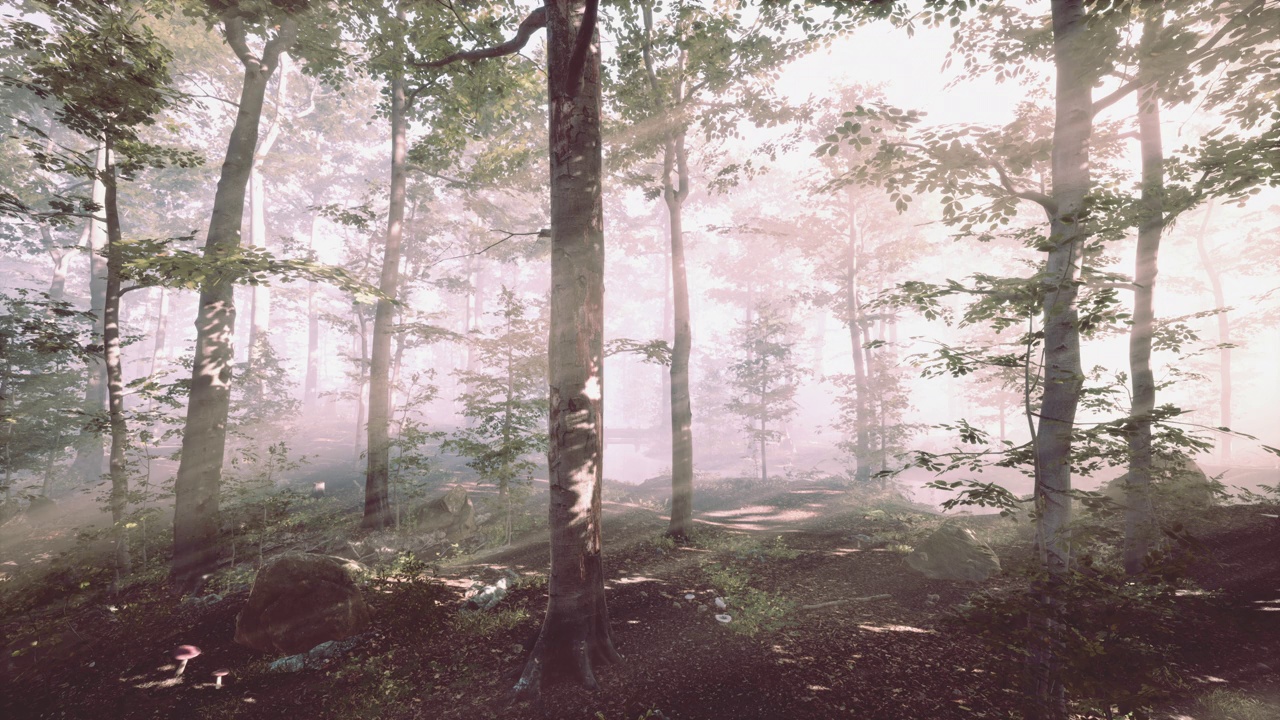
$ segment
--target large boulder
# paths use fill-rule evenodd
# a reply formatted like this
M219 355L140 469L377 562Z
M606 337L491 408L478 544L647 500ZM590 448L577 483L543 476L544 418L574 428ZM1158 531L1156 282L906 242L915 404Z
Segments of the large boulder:
M977 538L972 531L953 523L946 523L918 545L906 559L907 565L932 579L980 582L1000 570L1000 564L997 556L988 545Z
M1152 478L1151 497L1153 505L1159 510L1177 513L1196 510L1217 504L1219 500L1218 490L1221 486L1213 481L1192 459L1186 456L1154 456L1152 464ZM1102 489L1103 494L1123 507L1127 501L1125 488L1128 480L1128 472L1105 484Z
M351 574L358 564L325 555L299 553L283 555L266 564L257 574L247 604L238 615L234 640L238 643L263 652L293 654L305 652L326 641L341 640L361 632L369 625L370 615L360 590Z
M469 537L477 531L474 505L465 489L460 486L454 486L442 495L424 503L414 510L413 517L414 523L419 531L427 534L443 532L445 540L456 541Z

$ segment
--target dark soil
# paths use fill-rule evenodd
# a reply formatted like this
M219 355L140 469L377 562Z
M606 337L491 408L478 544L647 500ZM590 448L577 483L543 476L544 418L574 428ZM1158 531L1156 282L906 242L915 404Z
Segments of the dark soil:
M614 639L624 663L598 669L599 694L562 684L546 688L541 703L508 705L508 694L535 635L546 603L546 530L532 529L515 546L437 562L434 578L371 585L367 596L375 613L374 629L352 650L325 666L294 673L268 672L268 659L230 641L248 589L228 581L221 600L204 607L169 595L160 581L163 565L116 597L77 588L77 578L100 575L64 573L60 594L20 604L10 588L3 625L8 653L0 715L6 718L440 718L569 718L631 720L648 714L673 720L797 718L930 719L1018 717L1019 683L981 642L950 618L950 612L978 588L972 584L927 580L905 566L898 539L920 538L938 519L900 507L887 513L855 508L838 489L816 485L718 494L710 491L699 509L700 531L689 546L660 540L665 524L657 488L639 488L606 505L605 539L608 594ZM1280 718L1280 522L1264 517L1257 506L1211 508L1196 526L1202 549L1189 573L1206 588L1222 590L1209 637L1187 638L1195 650L1187 688L1167 709L1196 708L1198 695L1227 688L1266 706L1254 718ZM524 579L494 611L463 617L458 609L471 581L498 579L507 567ZM1013 567L1028 559L1027 534L994 517L965 519ZM181 643L204 649L177 681L170 651ZM333 529L314 522L291 535L295 547L307 548ZM717 595L729 595L733 623L719 624L712 604ZM714 584L727 573L751 589L730 593ZM756 633L740 632L755 610L769 610ZM222 666L233 672L226 687L215 689L211 672ZM1018 578L1004 573L988 583L1017 588Z

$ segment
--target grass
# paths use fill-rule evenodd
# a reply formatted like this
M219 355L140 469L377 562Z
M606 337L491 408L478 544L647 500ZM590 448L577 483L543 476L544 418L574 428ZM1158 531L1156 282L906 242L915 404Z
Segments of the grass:
M1239 691L1234 690L1218 689L1200 698L1198 702L1199 712L1194 716L1199 720L1270 720L1276 717L1277 707Z

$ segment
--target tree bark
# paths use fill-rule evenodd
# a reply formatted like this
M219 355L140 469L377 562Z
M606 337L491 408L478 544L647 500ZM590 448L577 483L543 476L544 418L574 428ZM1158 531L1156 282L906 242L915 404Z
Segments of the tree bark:
M197 334L187 415L183 436L181 458L175 485L174 546L171 580L183 592L195 590L202 576L216 565L219 524L219 498L234 357L235 304L233 278L213 277L201 287L196 325ZM242 17L228 17L224 22L225 37L245 67L241 96L214 200L204 254L209 259L240 248L246 188L252 168L266 86L281 53L288 49L297 35L297 21L288 15L281 20L276 36L267 42L260 59L253 55L247 45Z
M384 297L376 301L370 371L367 440L367 462L364 513L361 526L366 529L384 529L393 522L388 493L389 472L390 370L392 358L392 340L395 309L390 299L397 296L406 197L407 111L406 91L403 75L397 71L391 78L391 117L392 153L388 226L379 286ZM402 22L406 12L399 6L396 13Z
M148 374L154 377L158 370L160 360L167 359L168 355L166 347L167 339L167 327L171 300L168 288L161 286L159 290L158 308L155 332L153 336L153 345Z
M42 244L48 254L53 264L49 288L47 294L50 301L60 302L64 299L66 278L69 271L71 259L75 256L71 248L57 245L53 237L51 229L47 222L39 221L38 226Z
M319 364L320 360L319 345L320 322L316 294L318 284L314 281L309 281L307 287L307 307L308 339L305 378L304 383L304 408L313 409L318 397ZM317 211L312 219L308 248L314 252L317 228L321 216ZM324 196L318 192L313 198L313 205L320 205Z
M1163 153L1160 123L1160 102L1157 87L1151 83L1138 94L1138 119L1143 181L1141 199L1142 206L1136 253L1134 308L1129 344L1132 396L1128 442L1130 455L1125 491L1126 497L1123 562L1126 573L1132 575L1140 573L1156 533L1150 490L1152 470L1152 413L1155 407L1156 391L1151 363L1152 337L1154 326L1154 292L1158 271L1158 255L1164 227L1164 190ZM1161 9L1147 2L1143 33L1143 45L1154 44L1162 29Z
M250 245L266 249L268 245L266 222L265 182L261 169L263 163L281 134L282 126L286 119L286 107L291 62L287 51L279 54L279 78L277 85L274 117L268 131L257 147L250 176ZM269 342L271 296L270 287L264 284L251 286L251 321L249 338L248 367L251 371L257 369L265 349L265 343Z
M672 491L671 514L667 535L680 539L687 538L692 527L693 483L693 447L691 397L689 383L689 362L691 351L691 314L682 223L682 208L689 191L689 173L684 131L667 143L664 153L664 199L668 210L671 256L671 271L673 295L674 337L670 370L670 391L672 454ZM672 169L677 177L673 183Z
M867 372L864 351L865 340L863 331L860 302L860 271L861 241L852 188L848 196L848 236L846 284L845 289L845 314L850 336L855 385L855 449L856 459L855 482L862 488L870 482L871 467L869 430L871 426Z
M110 439L109 474L111 486L109 502L112 517L117 575L127 575L132 571L127 536L124 525L128 491L128 476L125 453L127 445L127 425L124 413L124 385L120 333L121 297L121 274L123 263L122 237L118 210L116 177L110 138L105 144L107 160L104 177L105 193L104 202L107 236L106 280L104 296L103 325L103 357L107 380Z
M595 0L546 0L552 249L552 285L549 340L550 440L548 458L550 481L549 519L551 560L548 609L538 637L514 691L517 698L536 696L544 680L563 672L596 690L595 665L619 660L611 638L605 592L600 520L603 447L603 295L604 245L601 187L600 67L599 42L595 27Z
M1083 378L1080 356L1076 280L1081 249L1086 238L1087 209L1085 199L1091 185L1089 139L1092 128L1091 90L1094 72L1090 65L1084 0L1052 0L1053 49L1056 75L1055 120L1052 159L1052 208L1043 286L1044 384L1035 449L1036 548L1048 578L1035 592L1040 605L1030 619L1036 634L1029 654L1034 677L1032 697L1036 717L1046 720L1065 720L1067 712L1059 652L1058 627L1052 618L1059 601L1055 588L1064 581L1070 566L1071 474L1070 457L1074 424Z
M105 368L99 358L91 356L86 363L87 383L82 411L85 423L76 442L76 455L72 468L72 475L84 483L95 483L101 478L104 450L99 418L106 408L106 383ZM100 209L88 223L89 281L90 311L94 318L95 342L101 342L106 283L106 260L103 254L106 248L105 217ZM100 208L105 204L105 187L102 180L106 166L106 148L100 145L96 154L96 170L91 197L94 204Z
M1221 427L1230 427L1232 420L1232 372L1231 323L1226 303L1221 273L1206 245L1206 238L1208 223L1212 210L1212 201L1209 203L1197 239L1197 247L1202 266L1208 277L1213 295L1217 321L1219 350L1219 423ZM1222 465L1231 465L1232 435L1224 432L1220 437L1219 449Z

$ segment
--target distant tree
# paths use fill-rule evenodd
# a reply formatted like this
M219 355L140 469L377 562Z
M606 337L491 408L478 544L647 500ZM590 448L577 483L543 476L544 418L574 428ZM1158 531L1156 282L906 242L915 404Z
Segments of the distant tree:
M744 420L743 428L758 459L762 481L768 481L767 446L780 440L782 435L778 427L792 417L798 408L794 400L801 371L793 354L796 329L775 306L759 305L752 319L740 325L734 343L739 358L727 368L729 383L737 391L726 407Z
M540 314L531 315L529 305L504 286L498 298L498 307L489 314L499 322L488 331L481 331L469 340L477 350L478 369L471 372L462 371L457 373L468 389L461 397L463 413L473 424L457 431L445 444L446 449L469 458L468 466L475 470L482 480L496 485L506 508L507 542L511 539L511 493L514 486L529 483L538 464L531 456L547 451L547 401L545 386L547 373L546 324Z
M89 357L97 354L91 346L90 334L94 318L89 313L74 310L67 303L48 300L46 295L23 290L0 296L0 462L3 466L3 484L6 501L12 499L19 475L43 471L44 477L40 494L48 494L52 479L51 471L73 439L74 432L80 425L78 402L70 399L83 390L84 378L80 368Z

